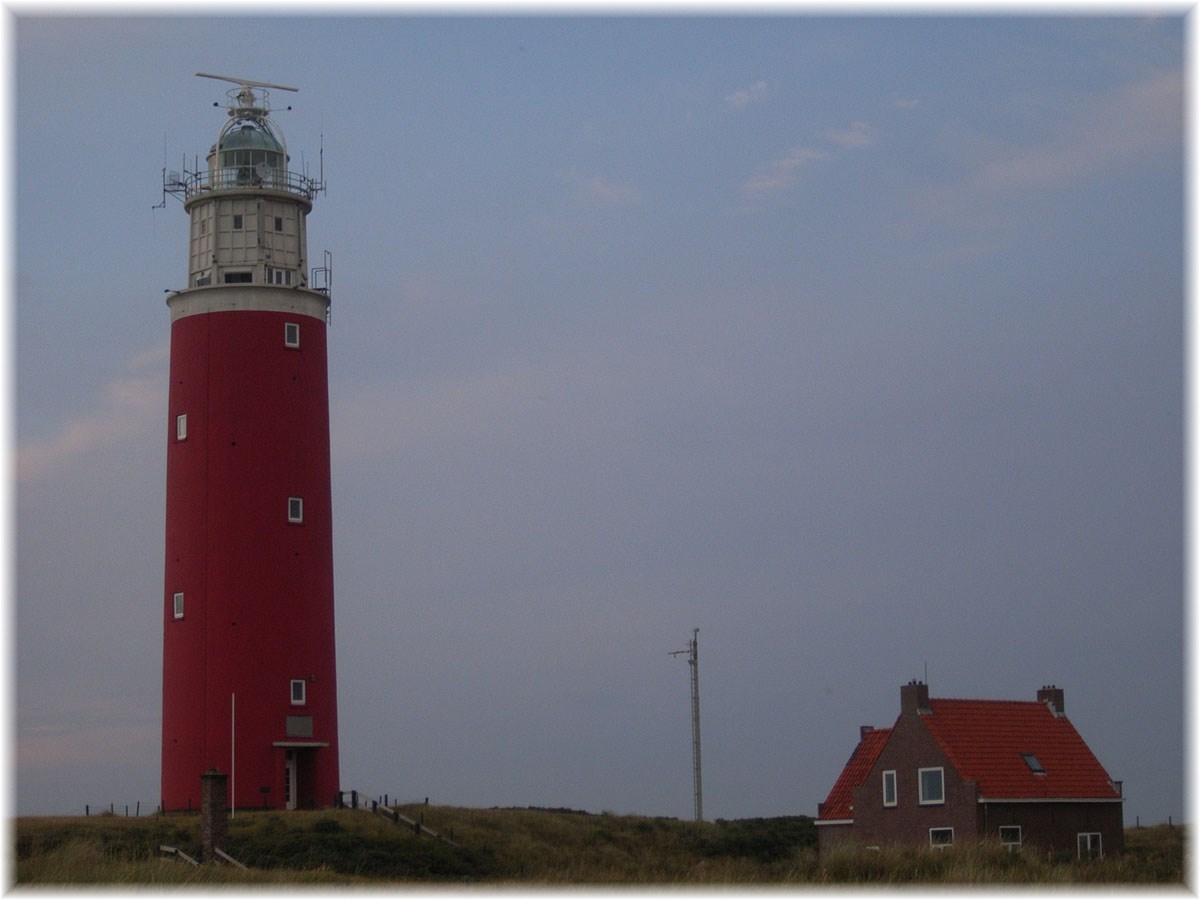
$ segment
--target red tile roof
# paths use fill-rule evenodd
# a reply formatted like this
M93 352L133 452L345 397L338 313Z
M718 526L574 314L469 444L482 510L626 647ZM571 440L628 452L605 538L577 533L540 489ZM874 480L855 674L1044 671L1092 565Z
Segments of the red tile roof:
M892 732L892 729L878 729L865 733L846 764L824 803L819 807L819 818L829 820L853 818L852 803L852 791L864 782Z
M931 713L920 717L963 779L978 781L981 799L1116 799L1120 796L1106 772L1069 720L1039 701L985 701L930 698ZM1033 754L1045 773L1034 773L1022 754Z

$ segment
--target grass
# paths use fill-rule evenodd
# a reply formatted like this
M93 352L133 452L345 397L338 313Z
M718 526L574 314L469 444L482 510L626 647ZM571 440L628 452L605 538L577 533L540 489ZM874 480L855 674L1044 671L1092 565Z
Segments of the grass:
M871 852L846 848L827 853L809 880L817 884L888 884L1015 885L1054 884L1063 886L1130 884L1184 885L1184 828L1163 825L1125 831L1126 849L1123 856L1089 861L1050 856L1031 850L1013 854L995 842L956 846L939 852L924 848L889 848Z
M20 885L290 884L376 886L388 884L563 885L682 885L1013 884L1184 884L1184 828L1163 826L1127 830L1123 857L1089 862L1049 860L1035 853L1011 854L994 845L962 846L939 852L914 849L830 853L818 859L812 819L801 817L696 823L671 819L535 809L474 809L413 805L399 811L454 840L454 845L415 834L412 829L364 811L240 812L229 823L229 853L251 869L220 865L195 866L159 855L159 844L173 845L199 858L199 816L20 818L16 821L15 881Z

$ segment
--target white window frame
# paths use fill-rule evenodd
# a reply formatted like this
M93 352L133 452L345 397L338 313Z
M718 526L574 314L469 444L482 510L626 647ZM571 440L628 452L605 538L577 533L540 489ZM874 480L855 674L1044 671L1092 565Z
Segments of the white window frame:
M298 524L303 523L303 497L288 497L287 514L289 523Z
M929 829L929 839L931 848L935 850L942 850L954 844L954 827L934 827ZM949 840L935 842L934 837L935 833L945 833L949 835Z
M285 322L284 346L290 348L299 348L300 344L300 324L296 322Z
M181 413L176 416L175 425L175 433L176 441L184 441L187 437L187 413Z
M184 592L175 592L173 595L173 618L177 620L184 618L184 603L185 597Z
M882 798L884 807L896 807L898 802L897 779L897 774L896 770L886 770L882 772ZM889 798L889 785L890 787L890 801Z
M305 706L307 701L306 686L307 682L303 679L292 679L290 682L290 695L291 705L296 706Z
M1077 835L1077 851L1079 858L1103 858L1102 836L1100 832L1079 832ZM1086 856L1084 852L1084 839L1087 839ZM1095 852L1093 852L1093 842L1095 846Z
M945 779L943 767L918 768L918 783L919 805L943 805L945 802ZM940 795L936 798L931 798L926 796L925 786L925 773L938 772L940 788Z
M1023 831L1021 825L1000 825L998 832L1001 846L1012 851L1019 850L1023 843ZM1014 841L1011 832L1014 829L1016 834ZM1007 840L1005 834L1006 830L1010 833Z

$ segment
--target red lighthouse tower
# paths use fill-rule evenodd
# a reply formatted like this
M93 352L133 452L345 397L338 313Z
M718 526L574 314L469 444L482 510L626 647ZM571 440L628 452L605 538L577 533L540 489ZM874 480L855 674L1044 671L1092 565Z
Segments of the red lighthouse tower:
M268 89L296 89L223 76L207 76L231 82L227 115L203 169L164 179L164 190L180 198L190 218L189 286L168 296L171 331L166 513L163 669L162 795L163 810L199 809L201 774L214 768L229 774L229 803L235 808L330 806L339 788L334 632L330 460L326 335L330 301L328 266L313 270L323 284L310 284L305 221L322 182L291 170L282 133L269 117Z

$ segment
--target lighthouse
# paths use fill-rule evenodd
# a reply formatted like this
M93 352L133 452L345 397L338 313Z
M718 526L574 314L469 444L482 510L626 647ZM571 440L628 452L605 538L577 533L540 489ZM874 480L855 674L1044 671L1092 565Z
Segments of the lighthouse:
M164 176L164 191L180 199L190 221L187 286L167 296L171 332L167 435L161 792L164 811L200 809L201 775L214 769L227 774L230 808L294 808L330 806L339 790L327 354L331 266L310 266L305 222L324 181L291 169L284 135L270 117L270 91L296 91L283 85L197 73L229 82L227 113L203 166Z

